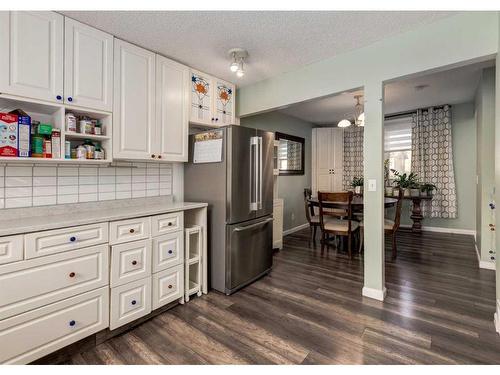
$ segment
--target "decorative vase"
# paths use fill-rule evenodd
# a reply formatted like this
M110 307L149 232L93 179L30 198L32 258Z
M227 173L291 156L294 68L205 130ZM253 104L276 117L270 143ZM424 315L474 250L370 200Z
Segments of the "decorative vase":
M354 190L355 194L359 194L359 195L363 193L363 191L362 186L355 186Z

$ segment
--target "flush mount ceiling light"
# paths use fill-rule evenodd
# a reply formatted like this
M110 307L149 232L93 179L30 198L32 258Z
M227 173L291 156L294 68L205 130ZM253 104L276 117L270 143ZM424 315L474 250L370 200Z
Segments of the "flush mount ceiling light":
M365 115L364 113L362 104L360 103L360 99L364 96L362 95L355 95L354 98L356 101L354 113L353 115L349 116L350 117L354 118L351 120L347 118L342 119L337 125L339 127L343 128L348 127L354 124L354 125L358 126L363 127L365 122Z
M230 57L231 58L230 69L233 72L239 77L243 77L245 73L244 66L245 60L248 56L248 52L244 49L240 48L234 48L228 51L229 58Z

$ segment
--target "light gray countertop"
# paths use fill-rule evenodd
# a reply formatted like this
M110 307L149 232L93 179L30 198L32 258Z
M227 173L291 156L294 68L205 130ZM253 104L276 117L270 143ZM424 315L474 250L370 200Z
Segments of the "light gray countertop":
M4 236L25 233L103 222L174 212L206 207L208 203L182 202L172 202L171 197L154 197L150 198L144 198L73 204L0 210L0 236Z

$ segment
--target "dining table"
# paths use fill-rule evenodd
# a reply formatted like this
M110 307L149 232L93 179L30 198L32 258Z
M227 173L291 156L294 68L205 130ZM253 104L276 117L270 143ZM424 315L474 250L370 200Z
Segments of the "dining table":
M351 204L352 211L356 213L363 212L364 205L363 196L359 195L354 195ZM324 201L323 206L327 208L343 208L347 207L348 203L346 202L342 202ZM388 197L384 197L384 207L387 208L395 206L397 202L397 198ZM309 204L314 207L319 207L319 201L317 197L310 197L309 200Z

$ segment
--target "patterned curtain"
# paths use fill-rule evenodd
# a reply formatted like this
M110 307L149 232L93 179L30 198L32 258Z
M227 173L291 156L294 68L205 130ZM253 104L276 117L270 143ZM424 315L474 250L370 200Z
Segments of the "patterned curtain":
M417 174L420 182L434 184L436 188L432 201L424 201L422 208L423 217L452 218L457 218L457 207L452 149L451 108L447 105L442 108L419 109L412 117L412 143L411 170Z
M351 184L354 177L363 177L363 141L364 127L355 126L344 129L344 154L343 167L344 165L343 184L344 190L352 190Z

